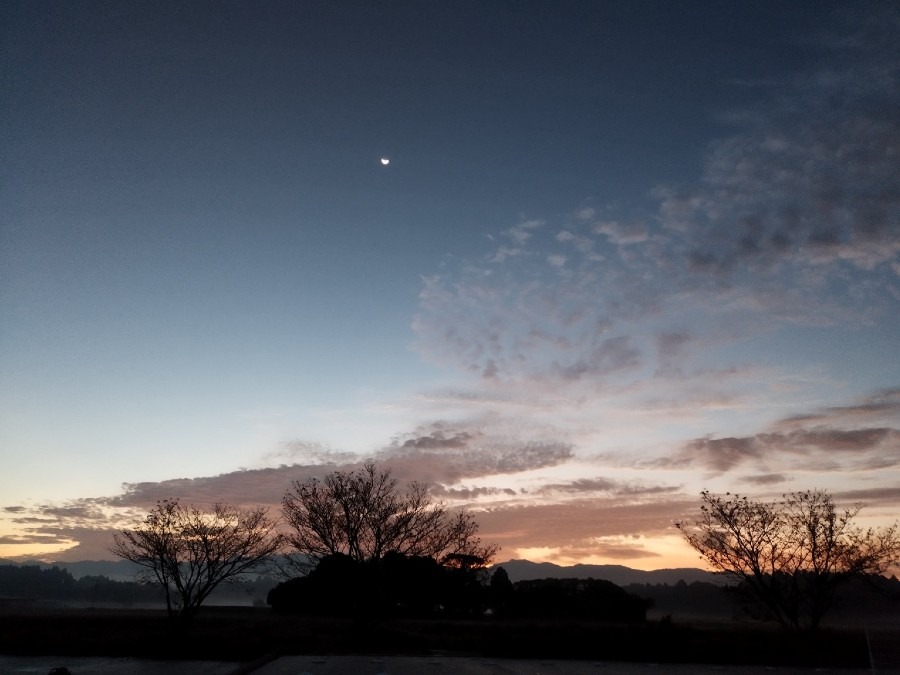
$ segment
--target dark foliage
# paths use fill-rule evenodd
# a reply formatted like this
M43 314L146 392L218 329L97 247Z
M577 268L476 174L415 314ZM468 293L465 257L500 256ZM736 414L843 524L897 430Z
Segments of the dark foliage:
M1 565L0 570L0 597L21 599L87 603L115 603L126 604L144 602L161 602L163 598L159 589L132 582L121 582L113 581L103 576L86 576L76 580L68 571L55 567L47 569L34 566Z
M76 579L70 572L57 567L45 568L34 566L0 565L0 599L47 602L54 604L88 606L111 606L152 605L165 602L164 594L158 586L136 582L112 580L102 575L86 575ZM267 592L275 585L274 579L266 576L246 577L235 584L219 586L209 597L220 604L244 605L263 602Z
M336 554L324 557L308 575L294 578L276 586L268 595L267 601L277 612L325 616L350 616L359 618L398 617L463 616L480 614L484 610L485 592L479 582L477 570L441 565L432 558L389 553L382 558L359 562L346 555Z
M649 604L658 614L675 616L704 617L720 619L732 619L738 611L738 598L735 594L733 587L705 582L696 581L689 584L682 580L674 584L630 584L624 587L628 592L647 600Z
M831 604L831 616L835 623L863 623L875 616L900 618L900 582L894 577L889 578L879 575L865 575L846 580L836 592ZM738 605L739 616L757 620L770 621L775 619L767 605L758 599L754 589L745 584L739 584L730 590Z
M543 579L516 582L513 586L514 591L507 599L506 611L510 616L538 618L570 618L617 622L642 622L646 620L647 601L606 580L554 579Z
M488 607L499 617L557 619L565 618L615 622L643 622L646 618L647 601L605 580L550 579L523 581L513 585L500 567L487 585L482 584L476 572L462 567L453 568L441 565L430 558L391 554L382 559L360 563L343 554L325 557L309 575L292 579L279 585L269 593L268 602L277 612L317 615L369 617L480 617Z
M5 565L0 567L0 597L31 598L67 598L74 595L76 584L75 580L70 573L57 567L42 569L36 566L20 566Z
M508 613L514 598L515 589L505 569L501 566L496 569L491 577L489 587L489 599L491 608L494 613L501 615Z

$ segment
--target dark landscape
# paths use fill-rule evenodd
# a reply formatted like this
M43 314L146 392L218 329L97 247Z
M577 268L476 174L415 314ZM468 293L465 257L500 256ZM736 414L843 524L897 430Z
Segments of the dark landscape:
M617 566L559 566L512 560L502 565L517 588L541 578L546 583L581 583L608 568L610 576L623 580L648 579L624 585L624 591L645 601L647 619L599 620L584 615L504 616L488 611L475 616L431 616L427 617L311 615L274 611L255 595L278 582L261 576L246 586L227 586L214 603L238 597L244 606L209 605L186 625L170 620L154 588L88 574L76 580L70 572L50 565L0 565L0 654L28 656L93 656L226 661L250 663L277 655L330 654L431 655L435 654L503 658L595 660L637 662L864 668L870 667L870 646L881 668L900 665L900 581L886 579L877 592L864 581L841 595L829 625L814 635L796 636L752 617L753 609L711 573L692 569L645 572ZM29 574L36 583L16 594L3 581ZM88 563L71 564L72 570L97 570ZM84 589L107 589L92 601ZM123 563L100 563L99 568L120 569Z

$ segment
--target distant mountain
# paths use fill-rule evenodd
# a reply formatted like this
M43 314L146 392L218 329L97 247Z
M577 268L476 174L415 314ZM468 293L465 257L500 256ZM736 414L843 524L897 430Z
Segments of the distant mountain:
M72 562L61 561L48 563L40 560L8 560L0 559L0 564L4 565L27 566L35 566L45 570L55 567L68 571L76 580L86 576L103 576L115 581L133 581L140 567L128 561L118 560L82 561Z
M551 563L538 563L525 560L512 560L492 566L495 568L503 566L512 582L524 580L551 578L604 579L621 586L632 584L664 584L673 585L683 580L687 585L697 581L704 582L721 583L721 576L696 568L684 568L643 571L619 565L598 565L578 564L571 566L562 566ZM132 581L139 568L136 564L122 560L109 560L69 562L61 561L49 563L36 560L0 560L0 564L17 565L31 565L46 569L56 567L67 570L74 578L79 579L85 576L103 576L116 581Z
M666 584L673 585L681 581L690 584L697 581L715 583L721 583L721 577L711 572L695 568L666 569L650 571L636 570L622 565L600 565L578 564L571 566L562 566L551 563L537 563L526 560L511 560L493 566L504 568L512 582L545 578L604 579L621 586L633 584Z

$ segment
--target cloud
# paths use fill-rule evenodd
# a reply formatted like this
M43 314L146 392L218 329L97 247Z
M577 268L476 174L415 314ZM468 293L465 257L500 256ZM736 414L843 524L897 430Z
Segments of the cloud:
M452 485L464 479L491 475L516 473L538 468L555 466L569 461L574 455L571 443L552 438L518 438L496 433L487 434L478 429L465 429L445 423L436 423L419 429L408 437L398 437L375 458L393 471L395 475L404 480L415 480L446 485Z
M161 499L174 499L203 507L219 502L246 507L262 505L278 513L281 499L292 483L322 478L332 471L350 471L360 467L366 459L354 455L353 461L330 461L241 470L212 476L124 484L119 494L30 507L14 506L3 509L21 531L14 543L33 543L71 547L63 554L53 555L58 559L73 559L77 556L108 557L107 549L115 532L139 520ZM555 466L572 459L572 444L557 439L528 435L524 426L517 437L483 431L475 424L435 422L394 438L390 444L370 456L381 467L390 470L401 486L412 480L429 484L436 499L446 499L457 505L471 504L486 497L511 498L520 494L510 488L464 485L460 481L521 472ZM319 447L297 442L294 448L284 448L277 457L308 455L310 450L322 460L342 458L342 453L325 452Z
M694 514L697 499L683 496L684 485L662 484L655 469L702 470L725 473L750 466L761 470L739 478L741 483L763 487L782 484L793 490L797 474L847 469L870 470L879 466L900 466L900 433L891 426L847 428L826 427L820 421L860 421L893 409L894 390L865 397L854 403L786 417L756 434L721 438L705 437L689 440L670 458L617 462L613 453L600 453L592 459L578 458L575 446L553 429L521 425L518 420L443 421L423 425L397 437L370 457L392 472L401 484L413 480L430 484L433 498L469 508L478 520L482 539L500 544L506 552L552 549L559 560L573 562L583 558L636 559L658 556L651 541L674 536L671 522ZM4 511L22 530L5 543L70 547L54 559L104 558L115 531L140 518L161 498L177 498L201 505L220 500L243 506L267 505L277 512L281 497L292 481L319 478L334 470L351 470L361 465L362 457L352 462L290 465L237 471L216 476L124 484L121 494L52 504L6 507ZM893 486L875 484L834 494L842 502L862 501L895 510L900 494ZM628 480L612 476L623 468L630 472L650 470L647 474L628 473ZM801 426L797 420L811 421L809 428Z
M563 268L566 263L566 256L559 254L552 254L547 257L548 263L552 266L558 268Z
M218 502L224 502L239 506L256 505L277 505L294 480L302 482L314 478L322 479L328 472L355 468L360 465L358 461L354 463L295 464L271 468L241 470L207 477L173 479L155 482L125 483L121 494L110 497L103 500L106 506L117 508L150 508L160 499L178 499L188 503L206 505Z
M42 516L70 522L105 521L107 517L96 505L96 500L85 499L78 502L68 504L63 506L45 505L40 506L37 510Z
M74 541L70 536L66 536L62 539L55 535L23 534L25 535L8 535L0 536L0 545L22 545L26 544L57 545L61 543L70 543Z
M635 222L624 224L614 221L609 221L596 224L593 229L594 233L605 235L610 242L617 245L626 245L639 243L647 241L649 237L649 232L647 226L641 222Z
M279 448L263 455L262 463L267 465L276 464L339 464L352 462L357 458L351 453L336 451L321 443L298 440L283 442Z
M456 501L473 501L485 497L501 496L512 497L518 496L517 492L510 488L484 487L471 487L449 488L442 485L438 485L431 488L430 494L437 499L450 499Z
M853 405L828 407L815 412L788 417L776 423L775 428L788 430L807 427L813 424L828 425L851 424L857 424L861 421L897 421L900 417L900 389L891 388L876 392L864 398L858 403Z
M895 388L876 392L848 405L824 407L818 410L791 415L775 421L757 433L745 436L716 437L709 435L687 441L671 455L646 461L644 465L648 467L675 469L699 468L718 473L724 473L749 465L759 470L759 474L746 477L741 480L760 485L787 482L794 471L823 472L839 470L864 471L900 467L900 396ZM864 422L882 422L882 426L863 426Z
M755 485L765 486L786 482L790 478L784 474L774 473L767 473L747 476L742 479L745 482Z
M408 439L402 442L401 448L407 449L411 448L420 449L445 449L464 448L470 445L473 438L473 434L466 432L460 432L459 434L448 437L442 430L432 431L429 435Z
M579 479L564 483L553 483L542 486L537 492L540 494L548 494L558 492L568 493L597 492L610 492L617 491L620 487L619 483L610 479L604 478L596 478L588 479Z
M73 561L110 559L109 547L113 544L113 536L118 530L114 528L48 527L41 530L34 536L47 538L45 540L37 543L47 544L55 547L62 546L68 547L64 550L52 555L53 561Z
M663 332L656 336L658 359L658 374L681 374L683 364L682 359L691 342L691 335L686 332Z
M761 458L763 453L763 446L756 437L742 438L728 437L718 439L706 438L696 439L685 445L679 457L671 464L676 465L693 464L703 466L720 472L729 470L735 466L749 460L756 460Z
M877 487L873 488L868 488L852 490L843 490L835 493L835 499L842 502L859 502L866 506L881 505L888 505L895 508L900 501L900 487Z
M610 495L636 497L675 492L681 488L666 486L647 486L599 477L600 478L584 478L562 483L549 483L534 491L539 495L579 494L606 493Z
M816 428L782 433L765 432L746 437L706 438L695 439L685 444L674 457L659 460L656 465L671 468L695 466L718 472L725 472L745 463L754 463L761 467L782 463L787 456L816 458L801 465L808 470L833 470L841 466L860 468L884 468L900 466L900 430L888 428L865 428L848 430L828 428ZM856 461L859 456L863 461Z
M798 283L812 288L838 272L855 291L873 299L881 289L869 288L857 274L879 270L890 285L895 283L900 241L895 231L900 204L900 120L890 112L900 105L900 50L894 45L881 54L860 46L843 46L822 59L816 72L791 75L783 87L771 87L759 107L731 117L741 120L739 132L711 143L701 183L687 188L657 190L662 197L658 217L668 230L682 234L690 270L719 275L735 282L747 271L759 278L788 274ZM887 34L900 28L896 13L885 13L882 30Z
M499 246L494 253L489 259L491 263L504 263L507 259L516 257L526 253L525 245L532 236L534 230L542 226L545 222L538 220L531 220L522 222L513 227L503 231L500 236L510 243Z
M634 502L617 497L573 499L565 502L536 504L517 504L509 506L493 506L476 512L482 538L500 544L505 550L540 546L570 550L583 548L595 552L598 538L630 538L639 534L646 536L673 534L673 521L693 516L696 509L696 500L667 497L663 499L650 499Z
M900 108L900 52L889 40L878 41L895 58L887 58L861 40L826 41L816 67L758 87L757 103L729 113L730 132L710 144L699 168L700 179L684 185L647 186L651 199L628 209L591 205L553 224L519 225L499 233L500 247L427 278L414 324L417 351L427 360L520 389L524 386L565 388L589 382L601 391L651 367L658 378L687 372L683 362L702 357L702 349L802 325L873 325L897 314L900 297L900 118L892 112ZM880 25L885 34L898 31L897 16L888 12ZM692 337L682 344L648 339L661 334ZM855 29L866 35L875 29L859 21Z
M887 428L869 428L846 430L825 428L794 432L789 434L773 434L764 436L767 443L773 446L779 444L787 447L834 452L848 452L852 453L877 449L900 449L900 431ZM900 463L900 455L896 459Z

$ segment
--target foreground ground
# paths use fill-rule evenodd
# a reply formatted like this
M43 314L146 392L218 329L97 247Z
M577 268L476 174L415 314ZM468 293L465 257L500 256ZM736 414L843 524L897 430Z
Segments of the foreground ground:
M592 661L494 659L477 657L417 656L288 656L257 665L242 665L226 662L183 662L81 657L16 657L0 656L0 672L4 675L46 674L54 667L66 666L73 675L365 675L656 675L663 673L675 675L756 675L762 671L756 666L723 666L704 664L669 664ZM762 672L771 675L900 675L900 669L882 668L864 669L767 667Z
M395 620L375 621L279 616L264 608L209 608L187 626L175 626L159 610L63 609L0 612L0 673L47 673L53 667L66 666L76 675L86 673L196 673L200 675L227 675L251 664L262 675L350 673L364 675L440 672L449 673L646 673L653 663L665 665L665 672L696 672L729 666L725 672L793 672L791 668L847 669L871 672L872 661L878 672L900 672L900 629L892 624L829 630L813 641L788 635L772 626L755 624L652 621L645 624L613 624L571 620ZM261 658L277 654L278 658L264 664ZM66 663L79 661L78 670ZM184 670L177 664L190 661ZM309 654L331 654L313 658Z

